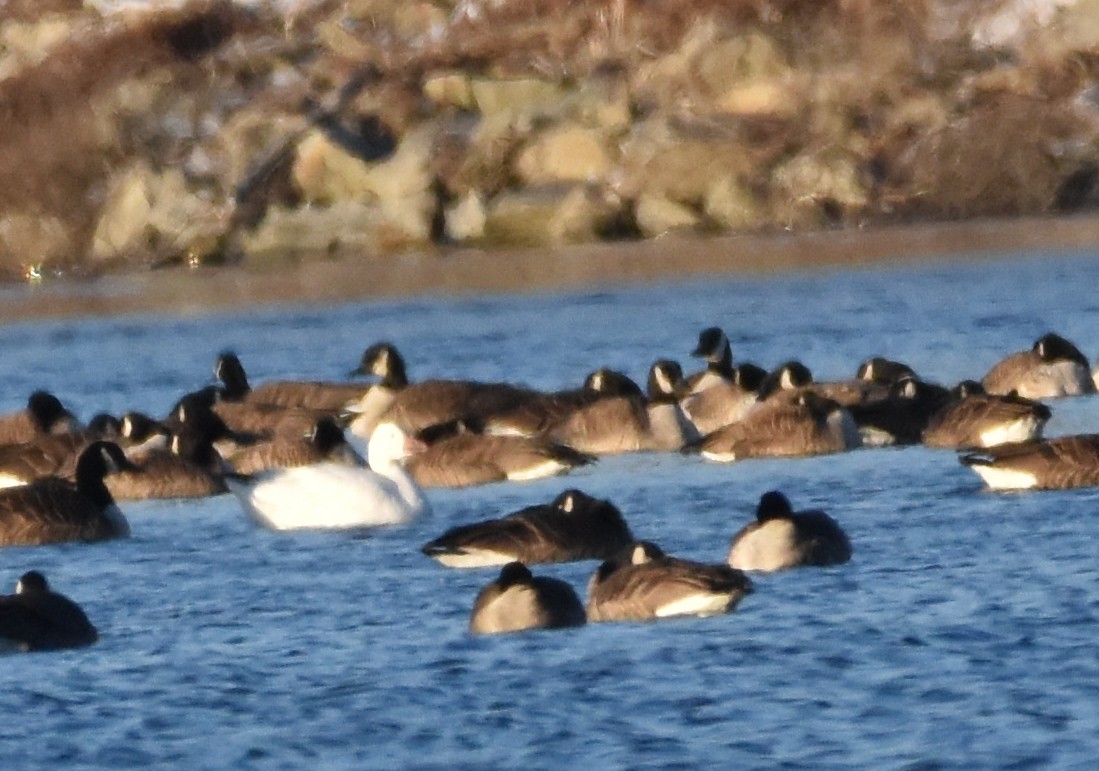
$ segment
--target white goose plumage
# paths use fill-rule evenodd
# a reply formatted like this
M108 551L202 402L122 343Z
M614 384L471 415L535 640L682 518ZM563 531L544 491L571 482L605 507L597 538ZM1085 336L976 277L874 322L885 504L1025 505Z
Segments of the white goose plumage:
M394 424L382 424L375 431L368 445L369 469L357 468L337 463L325 462L304 466L271 469L252 475L229 475L226 480L230 490L238 499L246 512L262 525L276 530L369 528L407 523L428 511L428 505L420 489L403 467L403 460L410 453L409 440Z

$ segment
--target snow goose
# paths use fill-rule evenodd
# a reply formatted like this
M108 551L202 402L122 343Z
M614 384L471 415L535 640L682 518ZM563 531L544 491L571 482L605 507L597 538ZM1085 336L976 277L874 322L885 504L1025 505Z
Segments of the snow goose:
M368 445L368 468L358 468L329 461L309 465L271 469L250 475L226 474L226 483L246 512L262 525L276 530L365 528L406 523L427 511L428 506L418 486L403 467L403 459L416 450L408 446L412 442L393 424L383 424L376 429Z
M80 647L95 643L98 639L98 632L78 605L67 597L51 590L45 577L39 571L29 571L20 578L12 595L0 596L0 650L41 651Z
M506 633L545 628L549 629L582 626L586 621L585 609L575 591L567 582L550 577L536 576L521 562L511 562L503 567L498 577L480 590L474 603L469 624L469 631L474 634L489 634Z

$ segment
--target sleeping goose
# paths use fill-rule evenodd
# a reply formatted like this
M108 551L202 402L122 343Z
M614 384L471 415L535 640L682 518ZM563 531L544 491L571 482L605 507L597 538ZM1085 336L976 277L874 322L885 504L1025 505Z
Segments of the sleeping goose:
M268 381L254 387L250 385L245 371L236 353L224 350L215 361L214 376L222 383L225 401L236 402L245 401L254 404L263 404L284 408L302 408L324 414L338 414L348 402L360 400L372 385L362 382L320 381L316 380L286 380Z
M861 446L861 437L849 411L833 400L822 397L812 391L799 391L784 397L774 397L759 405L742 420L708 434L687 447L685 451L696 451L710 461L731 462L753 457L799 457L841 452Z
M933 415L922 435L922 441L926 446L960 449L979 448L1035 440L1041 437L1045 425L1051 417L1051 410L1044 404L1012 394L1001 396L986 393L980 383L973 381L964 381L953 389L953 398Z
M105 484L105 477L134 467L116 444L102 441L91 444L81 452L75 468L75 484L57 477L47 477L23 486L0 490L0 546L35 545L68 541L95 541L128 536L130 532L128 522L119 509Z
M727 382L719 383L698 392L688 394L681 402L684 413L691 422L699 435L704 435L744 418L756 403L759 391L768 372L753 364L743 363L733 367L731 379Z
M564 474L594 462L595 458L554 440L537 437L486 434L472 421L459 420L440 426L428 428L416 435L418 439L435 433L435 438L405 460L405 466L409 474L423 487L460 487L506 481L526 481ZM400 430L396 425L387 421L386 424Z
M761 496L756 513L756 521L747 524L733 537L727 561L729 565L740 570L773 572L801 566L819 566L839 564L849 561L852 553L848 537L835 521L822 511L794 512L787 497L778 491L770 491Z
M223 460L214 447L212 442L220 435L216 425L194 421L180 425L171 436L167 447L151 446L128 453L127 457L134 463L136 469L108 476L106 483L113 497L118 500L133 500L195 498L219 495L228 492L223 476L225 469Z
M316 422L307 435L295 438L280 436L238 449L226 459L235 471L242 474L250 474L271 468L308 465L328 461L351 466L365 467L366 462L347 441L344 431L330 418L322 418Z
M0 650L42 651L81 647L95 643L98 639L98 632L78 605L64 595L52 591L45 577L39 571L28 571L20 578L12 595L0 596Z
M585 610L574 589L567 582L553 578L533 575L522 562L510 562L503 567L498 577L479 591L471 613L469 631L474 634L496 634L538 629L549 629L581 626L586 623Z
M886 396L861 403L852 404L847 407L857 427L864 446L876 447L912 445L922 442L923 434L933 417L951 399L950 392L942 386L925 382L905 375L891 385Z
M588 584L587 615L589 622L616 621L638 621L685 615L707 616L731 611L752 588L751 582L743 572L724 564L705 564L668 556L653 543L642 541L627 546L615 557L600 565Z
M681 368L675 361L658 359L650 368L646 392L642 393L636 385L621 395L602 398L580 407L546 428L545 435L584 453L599 456L641 451L676 451L697 438L697 433L682 409L679 399L683 391ZM593 388L600 390L605 371L593 373Z
M978 474L989 488L994 490L1059 489L1099 486L1099 434L1079 434L1014 444L1002 444L964 455L959 458L960 462Z
M1004 395L1013 392L1022 397L1036 400L1067 397L1093 393L1097 389L1092 379L1088 362L1079 349L1069 341L1054 333L1047 333L1038 339L1030 350L1013 353L994 365L983 378L982 385L989 394Z
M392 344L383 342L370 347L364 354L358 373L375 375L381 378L357 404L349 405L348 410L355 416L348 428L354 434L368 440L376 424L383 420L394 423L410 435L433 426L464 418L474 418L484 421L490 417L512 409L528 400L539 396L537 391L508 384L461 380L430 380L409 384L403 358Z
M9 413L0 416L0 445L28 442L43 434L59 434L80 431L83 427L73 414L66 409L57 397L47 391L39 390L31 394L24 409Z
M276 530L332 528L337 529L376 527L406 523L427 512L428 506L418 486L403 467L403 459L416 450L407 446L412 442L391 423L377 427L368 445L368 468L358 468L328 461L309 465L270 469L249 475L226 474L226 483L246 512L262 525Z
M594 498L578 490L571 489L563 492L548 504L539 504L526 507L504 517L456 527L421 547L422 552L448 567L462 568L500 565L515 561L529 564L597 559L608 559L633 540L629 527L618 509L608 501Z

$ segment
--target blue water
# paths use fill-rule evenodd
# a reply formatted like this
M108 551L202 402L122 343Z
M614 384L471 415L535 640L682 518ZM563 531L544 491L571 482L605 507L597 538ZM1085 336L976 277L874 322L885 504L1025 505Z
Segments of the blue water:
M103 635L97 646L77 651L4 657L0 671L0 757L5 768L174 766L190 768L557 768L583 763L593 768L681 767L1092 768L1099 750L1099 490L1003 495L988 493L950 452L905 447L802 460L759 460L724 466L669 454L608 459L566 478L428 493L434 514L412 526L369 534L266 532L248 521L233 498L124 504L134 535L124 542L0 550L0 587L35 567L84 607ZM946 383L981 375L1000 357L1055 329L1094 356L1098 345L1097 255L1021 255L997 261L702 282L565 295L363 303L327 308L286 307L182 319L159 316L35 323L0 328L0 410L17 409L32 389L48 386L85 419L99 410L164 412L179 394L207 383L216 353L235 348L256 383L272 377L342 377L371 342L391 340L406 354L411 375L504 379L546 388L573 387L592 368L612 365L641 379L654 358L671 357L694 369L689 355L701 328L717 324L729 331L736 358L770 366L798 356L822 379L850 376L863 358L879 353L907 362L926 378ZM568 485L613 500L638 534L690 559L720 561L763 490L782 488L799 507L822 506L846 527L856 554L845 566L756 577L756 590L729 616L476 638L465 631L473 596L496 571L450 571L421 556L417 547L449 527L549 499ZM1057 402L1048 434L1099 430L1099 398ZM570 580L582 595L593 562L537 569Z

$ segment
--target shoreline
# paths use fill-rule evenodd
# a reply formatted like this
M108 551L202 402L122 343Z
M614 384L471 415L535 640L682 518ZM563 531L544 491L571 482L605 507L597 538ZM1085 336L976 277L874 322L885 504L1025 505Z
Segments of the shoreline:
M515 251L460 249L378 256L355 260L313 261L264 267L222 266L190 269L181 267L113 274L82 280L54 279L35 285L0 286L0 325L44 319L160 313L184 317L279 304L315 304L422 297L566 291L588 287L625 286L714 276L751 275L900 265L933 261L989 259L1038 250L1099 251L1099 214L1069 216L974 220L791 233L702 237L669 237L635 242L607 242Z

